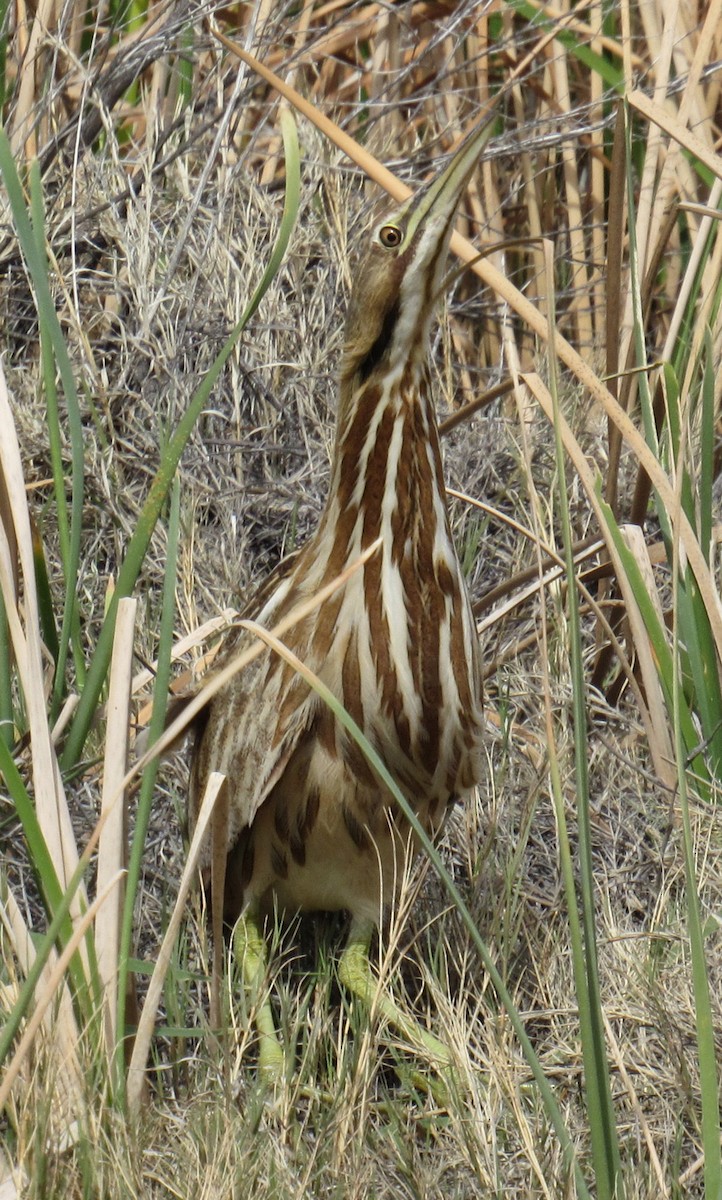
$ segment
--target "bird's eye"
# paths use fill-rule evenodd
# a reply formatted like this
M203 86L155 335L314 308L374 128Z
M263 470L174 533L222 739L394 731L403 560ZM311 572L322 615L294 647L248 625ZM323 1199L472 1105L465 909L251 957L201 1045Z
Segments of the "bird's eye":
M382 227L379 232L379 240L384 247L389 249L398 247L401 244L403 237L401 229L397 225L387 224Z

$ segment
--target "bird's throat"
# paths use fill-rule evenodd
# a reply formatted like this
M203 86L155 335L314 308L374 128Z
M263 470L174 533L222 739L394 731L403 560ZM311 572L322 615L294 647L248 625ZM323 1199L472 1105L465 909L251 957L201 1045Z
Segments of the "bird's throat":
M437 528L440 520L445 524L445 494L437 428L426 365L412 363L396 376L367 382L342 399L329 494L319 534L326 543L333 530L330 554L334 568L342 568L381 536L391 561L399 565L412 555L419 570L430 567Z

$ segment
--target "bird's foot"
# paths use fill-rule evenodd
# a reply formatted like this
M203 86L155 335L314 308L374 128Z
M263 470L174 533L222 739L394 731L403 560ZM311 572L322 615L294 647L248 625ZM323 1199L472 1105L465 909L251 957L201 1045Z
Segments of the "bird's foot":
M460 1089L449 1048L414 1019L402 1011L393 999L384 991L372 972L368 959L368 951L372 927L364 927L352 932L339 963L338 972L340 982L363 1002L370 1011L379 1013L403 1038L414 1050L427 1059L431 1069L429 1074L414 1070L399 1069L399 1074L408 1078L412 1086L430 1095L439 1108L448 1108L451 1099Z
M286 1077L286 1057L276 1030L270 1000L263 992L266 982L267 955L265 940L257 918L252 913L245 913L238 921L233 934L235 958L241 965L245 989L251 1008L255 1008L255 1024L259 1037L258 1074L259 1080L266 1085L275 1086Z

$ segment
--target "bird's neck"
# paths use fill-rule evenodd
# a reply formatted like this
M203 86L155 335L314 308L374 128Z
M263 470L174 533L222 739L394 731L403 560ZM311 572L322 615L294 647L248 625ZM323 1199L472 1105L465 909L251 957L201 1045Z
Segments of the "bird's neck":
M439 522L446 528L445 494L437 427L426 362L411 360L395 378L387 374L361 383L357 380L343 380L329 493L318 536L332 568L340 571L380 536L392 561L399 563L413 545L418 569L424 570L423 559L431 556Z

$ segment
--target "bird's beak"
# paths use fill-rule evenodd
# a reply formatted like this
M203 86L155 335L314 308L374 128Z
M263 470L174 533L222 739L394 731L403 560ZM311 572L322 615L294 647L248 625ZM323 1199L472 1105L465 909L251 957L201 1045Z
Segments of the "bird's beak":
M406 211L406 229L405 243L410 243L419 227L430 220L446 228L450 224L459 202L484 147L490 139L495 117L491 115L467 135L444 170L409 201Z

